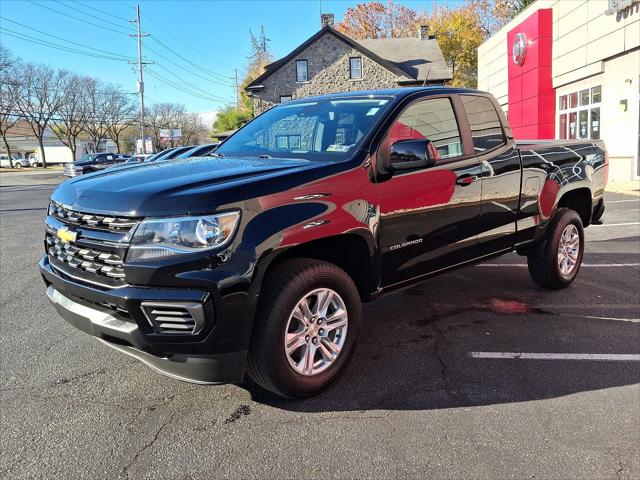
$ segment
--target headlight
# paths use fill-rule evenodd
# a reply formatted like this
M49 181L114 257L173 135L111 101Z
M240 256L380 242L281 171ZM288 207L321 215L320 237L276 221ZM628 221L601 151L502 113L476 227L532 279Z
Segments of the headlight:
M128 261L157 259L177 255L198 252L213 248L223 247L230 242L236 229L240 216L240 212L229 212L215 215L156 219L148 219L141 222L134 233L127 257Z

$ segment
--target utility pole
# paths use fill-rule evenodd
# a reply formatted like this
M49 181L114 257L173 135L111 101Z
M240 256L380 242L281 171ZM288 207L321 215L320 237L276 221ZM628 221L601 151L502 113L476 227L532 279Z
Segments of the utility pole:
M136 20L132 20L129 22L137 24L137 34L131 34L130 37L137 37L138 57L137 66L138 64L138 91L140 95L140 130L141 134L142 154L146 153L146 146L144 130L145 120L144 93L143 66L153 62L143 62L142 57L142 37L149 36L149 34L143 34L141 30L141 19L140 6L136 5ZM136 62L128 62L132 64Z
M235 70L235 84L236 102L236 106L238 109L240 105L239 100L239 93L238 76L237 67Z

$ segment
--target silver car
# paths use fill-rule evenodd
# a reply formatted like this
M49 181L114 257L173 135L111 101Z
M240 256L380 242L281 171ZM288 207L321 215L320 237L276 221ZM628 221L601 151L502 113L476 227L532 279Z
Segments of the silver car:
M11 159L13 163L13 167L16 168L29 167L30 165L29 161L25 158L21 158L11 155ZM10 168L11 166L9 159L9 154L0 154L0 168Z

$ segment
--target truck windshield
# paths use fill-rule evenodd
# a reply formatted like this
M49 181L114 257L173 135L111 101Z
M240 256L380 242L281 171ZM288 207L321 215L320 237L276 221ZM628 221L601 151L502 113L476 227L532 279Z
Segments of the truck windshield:
M81 157L80 161L91 162L95 161L95 156L91 154L86 154Z
M389 98L352 98L313 100L306 102L279 105L266 112L242 128L219 147L215 152L228 157L258 157L301 158L309 160L332 161L340 161L351 157L364 138L383 115L389 104Z

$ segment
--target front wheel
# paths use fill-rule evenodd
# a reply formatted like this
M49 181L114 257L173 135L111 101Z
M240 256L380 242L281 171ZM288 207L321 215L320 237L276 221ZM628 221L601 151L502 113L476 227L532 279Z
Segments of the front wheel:
M580 268L583 256L584 246L584 231L581 219L577 212L564 208L559 209L548 228L545 241L538 245L528 256L528 265L530 276L536 283L544 288L555 289L564 288L571 284L576 277Z
M309 396L320 392L333 382L345 366L358 336L362 319L362 306L357 288L348 274L334 264L310 259L293 259L283 262L267 275L261 296L251 348L249 354L248 373L255 382L264 388L282 396L291 398Z

